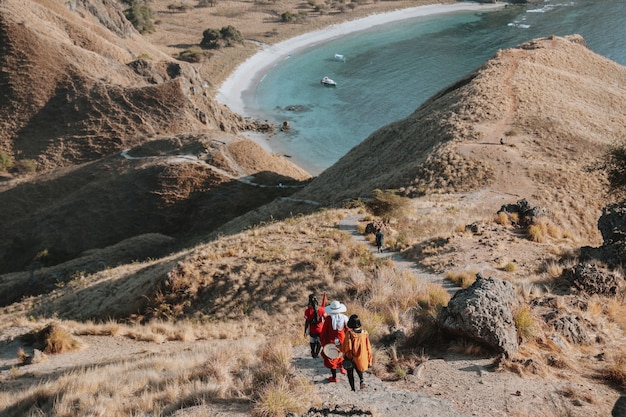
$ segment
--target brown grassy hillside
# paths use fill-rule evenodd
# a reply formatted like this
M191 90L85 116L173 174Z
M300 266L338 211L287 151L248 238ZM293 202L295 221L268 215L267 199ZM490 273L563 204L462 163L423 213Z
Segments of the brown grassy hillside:
M570 293L560 276L580 245L599 241L595 224L605 198L603 174L588 170L624 132L626 69L590 52L579 37L540 39L500 53L477 70L432 98L409 117L379 130L305 188L308 175L287 161L229 132L242 121L201 94L192 67L170 61L130 29L110 2L91 2L92 9L68 10L62 2L6 0L0 4L1 65L0 87L9 99L0 106L1 148L16 158L34 158L48 170L31 176L5 176L0 184L0 300L2 304L0 330L0 416L45 415L249 415L271 395L271 384L282 381L281 399L305 408L315 403L319 386L328 387L327 374L315 374L317 385L294 376L291 346L308 349L302 330L302 312L309 292L342 300L365 321L376 351L370 378L451 402L461 415L498 415L595 416L607 415L625 382L624 299L605 296L585 297ZM512 283L526 311L521 351L496 372L482 348L464 339L443 340L432 319L451 296L438 282L476 274L476 270ZM411 198L401 214L386 226L385 254L373 253L358 231L375 218L357 201L353 210L325 208L393 187ZM68 328L83 350L48 355L48 362L27 364L34 347L19 337L54 320ZM524 198L549 209L557 226L548 224L544 240L535 240L514 224L494 217L499 206ZM545 318L554 313L572 315L590 337L586 343L557 343ZM369 401L368 390L333 398L333 405ZM20 63L43 66L32 71L49 76L50 84L18 71ZM394 330L407 331L407 344L388 340ZM26 97L27 82L41 82L40 94ZM428 373L420 374L419 364L427 362ZM136 61L143 52L153 60ZM298 362L310 370L308 357Z
M283 158L268 154L257 144L234 135L238 130L250 127L250 123L217 103L207 94L206 85L193 67L165 55L139 35L122 14L123 5L116 2L91 1L76 7L56 1L10 1L0 3L0 153L15 162L32 161L31 172L0 169L2 180L0 184L0 227L3 237L0 247L0 273L45 267L67 261L90 249L103 248L150 232L177 237L179 244L207 233L223 223L277 197L291 194L296 188L277 189L276 184L308 179L309 175ZM100 269L115 261L102 259ZM143 257L157 256L148 249Z
M407 197L443 193L466 193L479 190L488 190L496 194L510 194L511 198L528 198L553 211L563 226L585 238L598 239L595 223L604 201L605 182L599 172L589 172L611 145L622 139L626 126L626 68L590 51L579 36L533 40L518 47L503 51L461 80L440 92L405 119L381 128L313 181L299 196L326 202L338 202L345 199L371 196L374 189L400 189Z
M37 162L39 169L46 169L94 160L125 148L135 146L154 136L209 129L233 132L246 124L205 94L206 84L190 65L172 60L142 38L122 15L122 5L116 2L90 1L89 8L79 7L75 10L61 2L51 0L31 1L9 1L1 3L0 36L2 63L0 74L0 94L3 98L0 108L0 149L17 159L31 159Z

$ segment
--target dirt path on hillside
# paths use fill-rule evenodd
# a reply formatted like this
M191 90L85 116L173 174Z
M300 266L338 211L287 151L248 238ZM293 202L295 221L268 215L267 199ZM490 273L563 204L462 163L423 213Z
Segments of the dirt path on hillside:
M451 281L444 279L444 276L428 272L422 267L415 262L404 259L400 253L387 250L382 251L384 252L378 253L376 247L370 244L367 240L365 236L358 232L357 226L360 222L361 216L357 214L344 217L339 223L339 229L349 233L355 241L365 244L372 252L375 256L392 260L395 266L398 271L409 271L419 279L440 285L452 296L461 288L454 285Z

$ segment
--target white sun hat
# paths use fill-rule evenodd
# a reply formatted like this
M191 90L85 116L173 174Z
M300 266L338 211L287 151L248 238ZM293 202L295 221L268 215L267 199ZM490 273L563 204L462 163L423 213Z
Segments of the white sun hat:
M347 307L343 304L341 302L334 300L336 301L332 301L329 305L325 307L325 312L328 314L333 314L342 313L347 311Z

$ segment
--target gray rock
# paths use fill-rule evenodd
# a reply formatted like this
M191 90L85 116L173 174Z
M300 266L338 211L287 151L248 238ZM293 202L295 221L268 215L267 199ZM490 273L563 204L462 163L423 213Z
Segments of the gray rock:
M576 344L585 344L590 342L590 338L586 330L577 317L573 316L563 316L552 321L551 324L554 330L562 335L570 342Z
M614 417L626 417L626 396L623 395L618 398L612 410L611 416Z
M605 244L611 242L626 241L626 206L623 204L614 203L603 208L602 214L598 221L598 228L602 235Z
M626 287L626 283L622 277L605 269L592 264L585 263L581 263L571 268L565 269L562 275L570 284L575 290L586 293L590 295L596 294L608 296L614 296L624 294Z
M520 306L511 283L494 278L483 278L477 273L477 280L468 288L457 292L444 309L439 313L438 320L443 329L451 333L467 337L492 348L509 356L517 352L519 348L516 329L513 317L513 310Z

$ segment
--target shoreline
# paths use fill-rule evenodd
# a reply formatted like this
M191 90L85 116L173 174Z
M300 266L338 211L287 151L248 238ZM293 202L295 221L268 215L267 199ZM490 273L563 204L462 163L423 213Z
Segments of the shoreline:
M460 2L456 3L423 5L411 8L376 14L337 24L332 25L326 28L303 34L272 45L263 44L261 49L245 61L237 66L217 90L215 98L218 102L228 107L234 112L245 117L256 117L248 112L245 104L254 92L256 85L261 82L266 73L292 54L341 37L350 34L397 21L427 16L461 12L489 10L505 7L504 3L491 3ZM258 143L265 149L269 148L268 143Z

